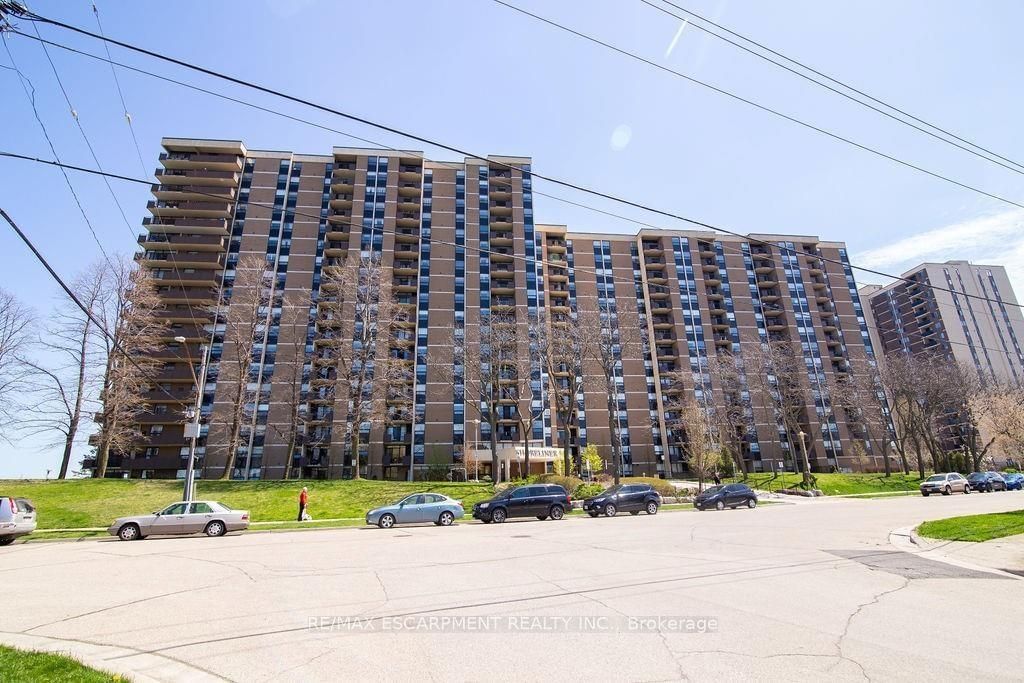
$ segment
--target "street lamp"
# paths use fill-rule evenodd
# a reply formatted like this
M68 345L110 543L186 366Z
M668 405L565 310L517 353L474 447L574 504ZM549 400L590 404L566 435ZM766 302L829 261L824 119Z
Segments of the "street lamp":
M203 388L199 378L201 376L205 384L207 357L207 349L206 345L200 345L200 352L202 357L200 373L198 377L184 336L175 336L174 341L180 344L185 344L185 352L196 389L195 405L188 409L186 416L190 421L186 426L186 435L190 437L189 454L186 469L183 501L189 502L194 498L194 472L196 447L200 429L200 419Z

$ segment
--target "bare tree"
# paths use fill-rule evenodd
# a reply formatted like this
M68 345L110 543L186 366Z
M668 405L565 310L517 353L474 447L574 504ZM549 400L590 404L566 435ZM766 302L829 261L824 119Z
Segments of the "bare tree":
M95 331L99 346L106 360L100 399L102 408L97 415L99 430L94 477L105 478L110 453L127 454L143 438L136 420L147 410L146 395L163 363L153 355L162 345L161 338L169 333L166 321L158 314L161 304L152 275L146 268L134 268L130 261L122 258L115 262L103 294L97 306L103 329Z
M1024 452L1024 389L1018 386L1003 385L990 387L982 394L973 398L971 409L973 414L978 416L978 426L980 431L994 438L996 447L1005 455L1011 455L1015 457Z
M985 399L990 392L998 391L997 386L983 384L975 368L961 363L950 363L947 368L942 388L943 410L938 427L941 434L948 434L970 460L972 472L980 470L982 462L997 438L997 434L991 433L983 435L979 426L987 407ZM947 469L952 469L947 459Z
M582 391L584 376L583 362L588 345L592 343L592 337L595 333L595 329L588 329L577 320L578 313L553 314L546 320L531 321L531 338L539 353L546 370L551 396L553 400L557 419L563 433L563 472L572 473L571 450L572 431L578 423L579 406L577 397ZM581 465L579 456L577 466Z
M517 321L513 313L499 311L482 314L478 323L472 330L475 334L466 335L463 331L453 330L451 334L451 356L445 351L434 354L435 360L431 365L443 381L451 386L456 400L463 400L481 422L488 424L492 480L498 481L500 465L497 449L499 420L504 406L511 406L509 413L523 425L524 417L520 410L523 387L529 388L530 369L528 348L530 343L529 328ZM523 437L528 449L528 434L524 433Z
M616 307L614 299L607 298L593 303L594 308L590 308L588 302L578 311L577 324L581 329L591 331L581 339L585 369L597 371L588 374L596 379L598 385L605 393L613 468L614 483L619 484L623 469L623 456L618 414L626 409L624 395L620 402L620 388L624 383L622 359L640 357L647 328L641 326L635 307ZM577 470L582 473L582 451L577 459Z
M46 447L58 447L63 450L58 479L66 479L74 446L78 440L82 414L91 393L96 365L95 348L91 341L95 332L94 324L88 315L69 301L63 301L54 311L33 345L44 360L23 359L24 365L33 371L26 379L28 401L22 409L21 431L28 435L46 437ZM109 276L108 266L105 261L95 263L78 276L72 283L73 290L86 309L95 314L107 288Z
M413 305L400 302L392 288L392 271L382 265L378 255L347 259L343 264L324 267L318 311L319 319L331 321L321 347L330 353L336 372L334 391L336 410L339 404L347 405L347 437L352 478L361 478L361 455L362 431L396 420L411 407L411 392L396 396L398 384L411 382L413 363L411 352L400 350L401 331L409 329L413 322L410 311ZM388 411L389 398L396 410Z
M288 479L295 450L306 445L307 426L312 419L320 419L327 416L310 413L308 383L310 378L306 364L307 360L305 349L312 302L310 297L296 292L284 295L279 325L280 337L293 339L294 343L285 348L280 345L275 361L274 384L282 387L281 400L286 409L285 419L280 422L270 423L270 427L287 445L287 455L284 477Z
M242 442L243 429L256 410L257 394L257 379L251 373L254 351L264 339L269 321L275 283L273 272L262 255L248 254L241 257L236 265L234 279L229 290L225 288L223 301L212 309L218 323L224 322L224 350L218 369L218 385L227 388L225 412L214 411L211 421L211 430L217 435L224 459L220 480L231 478Z
M781 424L787 435L791 454L802 470L804 485L811 486L813 482L807 453L800 436L803 431L810 390L806 367L792 342L785 340L771 340L747 346L743 353L743 363L755 376L762 387L761 397L772 416L769 424ZM799 455L792 452L796 443L801 445Z
M843 410L852 437L869 445L873 454L882 458L885 476L889 477L892 473L890 458L894 437L889 405L883 388L881 374L875 360L862 356L850 356L848 371L845 376L833 375L829 384L829 393L834 407Z
M708 412L710 405L700 403L687 392L672 393L665 403L666 422L673 434L677 435L689 470L698 477L698 491L702 490L705 479L709 478L719 463L720 455L713 447L713 422Z
M887 357L881 379L891 402L891 411L896 431L896 448L903 461L916 460L919 476L924 477L928 454L934 471L949 470L949 460L946 445L952 435L946 427L949 411L956 409L955 397L951 394L949 377L952 365L949 359L941 355L916 355L894 354Z
M32 312L11 293L0 288L0 438L6 439L10 436L9 431L18 417L18 413L16 397L23 387L24 367L22 363L30 340Z
M722 398L713 413L720 449L732 460L737 470L741 472L745 480L747 476L747 465L743 450L749 432L752 428L752 409L746 384L747 379L741 356L736 356L729 352L720 352L710 358L708 370L711 380L712 386L719 388Z

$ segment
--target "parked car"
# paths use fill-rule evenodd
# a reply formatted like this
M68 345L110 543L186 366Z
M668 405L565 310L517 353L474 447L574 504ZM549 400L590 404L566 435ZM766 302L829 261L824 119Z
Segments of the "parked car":
M30 534L35 531L37 524L37 514L34 506L29 500L22 498L0 497L0 546L10 545L16 538Z
M1024 474L1016 473L1008 473L1003 475L1002 474L1006 486L1006 490L1024 490Z
M746 484L736 483L735 484L719 485L713 486L698 495L694 500L694 507L699 510L705 510L712 507L718 510L722 510L726 507L734 509L740 506L755 508L758 501L756 493Z
M391 528L396 524L432 522L440 526L450 526L455 520L464 516L462 502L437 493L420 493L410 495L396 503L370 510L366 515L366 524L375 524L382 528Z
M981 492L992 492L995 490L1006 490L1006 485L1005 481L998 473L990 472L974 472L969 475L967 479L969 484L973 490Z
M541 521L549 517L556 520L562 519L565 513L571 509L571 498L562 486L551 484L532 484L506 489L492 498L474 505L472 515L485 523L502 523L508 518L534 516Z
M919 488L922 495L926 497L933 493L940 493L944 495L949 495L954 492L961 492L967 494L971 493L972 483L957 472L950 473L938 473L931 476L920 484Z
M139 540L152 535L177 535L203 533L211 537L223 536L226 532L246 530L249 526L250 519L248 511L236 510L216 501L175 502L162 510L148 515L118 518L108 527L108 532L123 541Z
M661 495L649 484L618 484L594 496L583 501L583 508L592 518L602 514L609 517L615 516L619 512L629 512L633 515L638 515L642 510L651 515L656 514L662 503Z

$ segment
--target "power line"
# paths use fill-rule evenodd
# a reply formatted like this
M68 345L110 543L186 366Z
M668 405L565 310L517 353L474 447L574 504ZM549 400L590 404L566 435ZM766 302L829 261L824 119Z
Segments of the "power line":
M708 24L801 68L917 122L985 153L1019 167L1024 168L1024 164L1012 160L964 138L935 124L926 121L906 111L795 59L785 55L747 36L743 35L690 10L668 0L660 0L665 4L670 6L691 17ZM690 25L786 70L884 115L994 163L1019 173L1019 170L1005 165L911 123L829 86L744 45L691 21ZM684 21L690 21L647 0L640 1L659 11Z
M19 69L7 42L5 32L0 30L0 37L3 41L6 52L17 75L23 91L27 97L35 119L39 125L54 158L59 162L60 157L56 150L52 140L36 106L35 99L35 89L30 79L22 73ZM63 166L59 166L61 173L82 217L108 266L113 267L110 259L85 211L81 201Z
M574 29L501 0L491 0L496 3L538 21L664 72L715 92L770 114L893 162L962 188L1017 207L1024 208L1024 204L981 189L881 151L816 125L807 122L762 104L643 57L635 53Z
M125 359L141 371L147 372L121 344L114 335L110 333L106 326L85 306L77 296L56 272L34 244L4 209L0 206L0 215L9 225L25 245L31 250L33 254L73 302L97 327L110 341L115 349L121 353ZM159 388L171 398L180 402L180 398L160 386Z
M659 209L570 182L541 174L531 169L527 171L521 167L482 156L327 107L196 66L111 39L107 39L117 45L255 89L346 118L432 146L512 170L526 172L539 179L628 206L690 224L702 228L741 238L755 244L775 247L781 251L798 255L803 253L779 244L664 210ZM379 143L300 118L149 72L114 62L126 68L267 112L399 152L425 159L422 154ZM658 230L671 230L557 196L534 190L535 194L594 212ZM922 284L910 278L822 256L818 256L823 261L882 277L914 284ZM102 57L49 41L42 40L46 43L105 62ZM992 301L977 295L959 293L953 290L929 284L932 289L954 293L971 298ZM83 29L68 27L75 31L97 37ZM19 35L35 40L34 36L15 31ZM1023 304L1002 303L1024 308ZM63 26L67 26L51 20L45 20Z
M568 266L538 258L531 259L519 254L504 254L491 249L486 249L468 244L464 245L458 245L452 242L431 238L431 244L437 244L452 247L462 247L469 251L479 254L500 254L522 262L539 262L545 265L561 268ZM151 184L150 181L123 175L67 164L61 164L67 169L95 175L104 174L109 177L128 182ZM951 292L957 295L981 299L988 302L1023 307L1024 305L973 295L937 287L928 283L920 283L913 281L917 285L928 288ZM6 152L0 152L0 157L56 166L57 162ZM615 282L634 286L636 282L621 275L602 275ZM989 348L979 343L973 347L999 354L1010 354L1009 350ZM295 215L317 220L322 220L320 215L296 210ZM331 223L337 225L362 228L362 222L352 221ZM597 275L597 269L584 267L578 265L572 267L576 270ZM654 285L647 283L648 289L668 291L671 289L666 285ZM272 209L273 205L250 201L249 206ZM195 195L207 196L222 199L217 195L193 189ZM737 254L743 254L734 245L722 244L723 249L731 249ZM943 339L945 343L972 346L965 342L959 342L949 339ZM397 234L396 229L382 228L382 234ZM865 326L881 333L877 326L871 326L865 322ZM815 254L803 254L822 260L826 259ZM760 241L766 246L779 246L775 243ZM936 306L950 306L936 301ZM666 228L654 228L666 230Z
M102 165L82 125L77 111L71 101L45 43L41 38L37 25L33 23L33 28L40 41L41 46L69 109L71 115L98 169L102 170ZM136 232L129 222L117 196L113 190L108 178L104 177L104 182L120 214L134 241Z
M113 64L110 63L111 71L116 88L122 107L124 115L143 173L147 173L147 168L142 156L141 149L133 127L132 117L129 111L118 79L116 70ZM92 8L100 34L100 36L105 36L96 3L92 2ZM109 47L104 37L103 43L108 59L110 58Z

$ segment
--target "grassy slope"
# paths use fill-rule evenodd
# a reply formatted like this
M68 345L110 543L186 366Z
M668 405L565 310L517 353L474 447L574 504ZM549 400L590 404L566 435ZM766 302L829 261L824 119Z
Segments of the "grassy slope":
M0 646L0 681L29 681L43 683L53 682L88 683L108 683L125 679L89 668L68 657L46 653L26 652Z
M200 481L197 485L197 498L218 500L234 508L250 510L252 521L293 521L297 513L297 498L302 485L308 486L310 497L308 511L314 519L362 517L369 508L395 501L410 493L428 491L442 493L461 500L466 507L491 495L491 485L481 483L416 483L369 481L222 482L218 481ZM151 512L181 499L181 485L178 481L112 480L28 481L0 480L0 494L30 498L39 509L39 529L105 527L116 517Z
M880 474L827 474L815 474L817 481L816 485L825 495L840 495L905 491L916 491L921 481L915 472L907 476L896 472L887 478ZM756 473L749 475L747 483L754 488L776 490L783 488L797 488L802 480L802 475L790 473L775 477L768 473Z
M922 523L917 532L922 536L944 540L983 541L1020 534L1024 534L1024 509L1010 512L973 515L950 518Z

